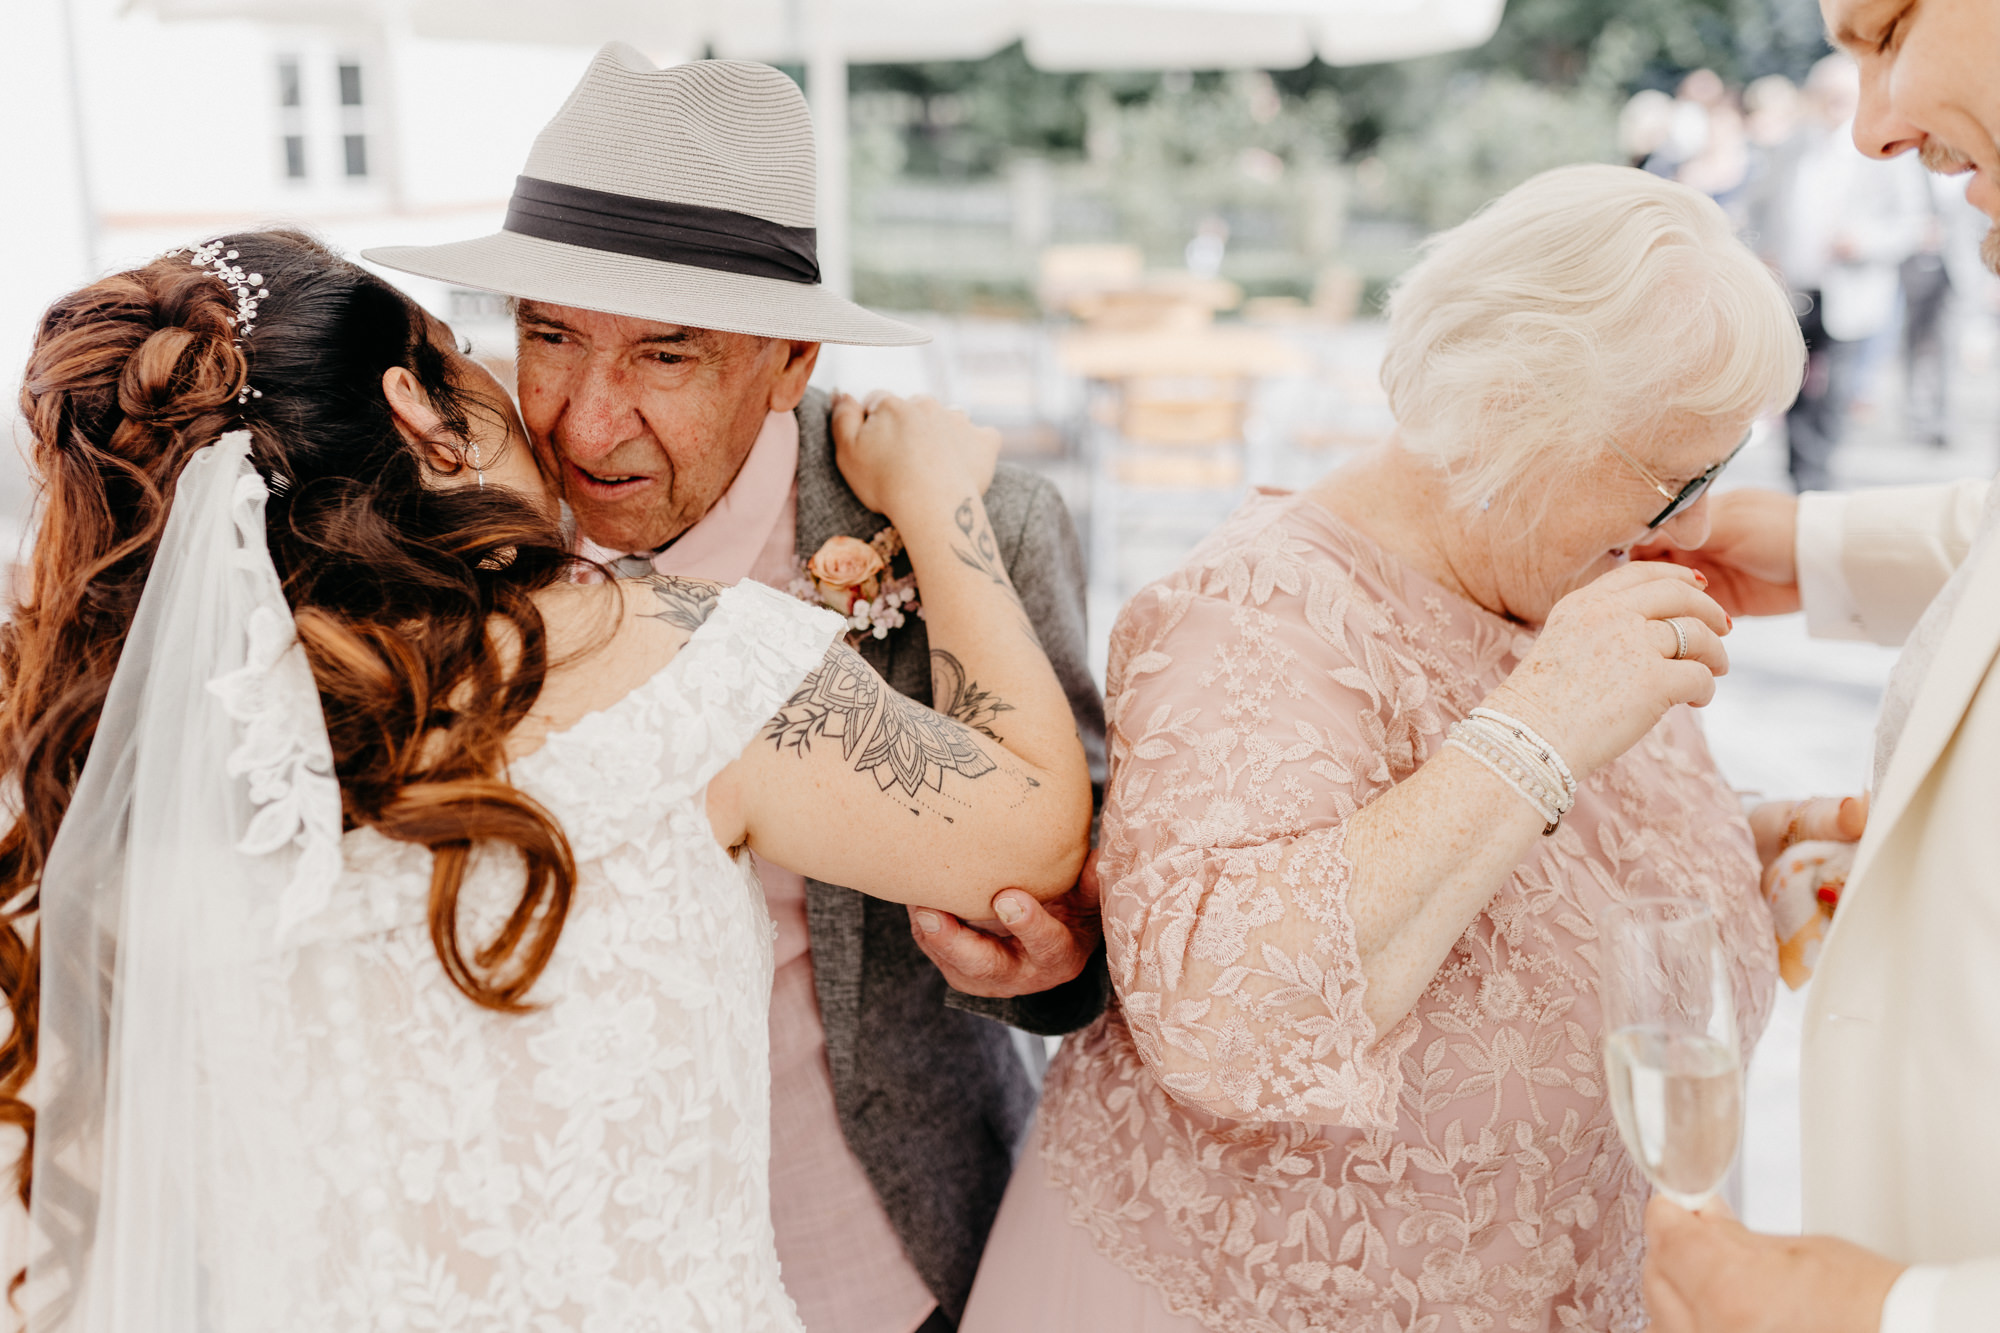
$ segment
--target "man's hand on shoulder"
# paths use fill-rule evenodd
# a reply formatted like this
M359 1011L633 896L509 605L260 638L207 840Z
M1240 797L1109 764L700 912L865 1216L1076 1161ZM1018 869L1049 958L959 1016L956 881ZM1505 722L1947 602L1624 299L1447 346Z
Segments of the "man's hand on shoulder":
M1801 606L1796 567L1797 497L1779 491L1745 488L1709 495L1710 535L1699 548L1685 549L1664 541L1634 548L1632 559L1663 561L1699 570L1708 580L1706 591L1732 616L1778 615L1798 611Z
M992 998L1012 998L1040 993L1065 984L1080 975L1102 938L1094 858L1087 860L1081 880L1069 893L1042 903L1020 890L1006 890L995 899L995 910L1002 915L990 934L935 909L911 908L912 937L954 989L964 994Z

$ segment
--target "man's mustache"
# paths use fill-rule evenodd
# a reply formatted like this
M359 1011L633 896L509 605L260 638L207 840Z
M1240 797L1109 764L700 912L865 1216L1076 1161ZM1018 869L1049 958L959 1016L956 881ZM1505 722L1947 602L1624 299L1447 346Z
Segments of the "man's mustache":
M1919 151L1919 159L1922 165L1931 172L1945 176L1960 175L1975 169L1976 163L1968 156L1935 139L1926 139ZM1995 224L1983 238L1980 249L1981 262L1993 273L2000 276L2000 224Z
M1919 151L1919 160L1926 169L1939 175L1952 176L1963 174L1974 169L1976 165L1970 157L1931 137L1925 141Z

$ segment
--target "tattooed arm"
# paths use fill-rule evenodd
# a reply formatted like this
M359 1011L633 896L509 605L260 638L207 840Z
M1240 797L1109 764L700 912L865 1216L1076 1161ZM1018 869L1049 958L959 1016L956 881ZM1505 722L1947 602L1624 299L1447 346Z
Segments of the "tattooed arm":
M889 399L866 416L850 399L837 404L833 423L841 468L863 503L889 517L901 534L922 590L938 712L892 691L852 650L837 646L766 727L759 741L710 788L709 810L718 838L741 837L768 859L828 882L974 919L992 918L992 895L1011 886L1045 899L1071 889L1086 849L1091 808L1089 780L1069 703L1027 621L1002 561L980 496L996 441L933 403Z

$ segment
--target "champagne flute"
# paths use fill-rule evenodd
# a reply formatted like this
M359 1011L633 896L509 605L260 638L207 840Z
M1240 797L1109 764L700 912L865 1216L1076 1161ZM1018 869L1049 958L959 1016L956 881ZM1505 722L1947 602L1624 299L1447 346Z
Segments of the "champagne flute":
M1708 1201L1726 1176L1739 1144L1742 1108L1742 1072L1733 998L1714 914L1704 903L1678 898L1641 898L1611 905L1598 913L1605 1063L1615 1121L1628 1152L1660 1193L1690 1210Z

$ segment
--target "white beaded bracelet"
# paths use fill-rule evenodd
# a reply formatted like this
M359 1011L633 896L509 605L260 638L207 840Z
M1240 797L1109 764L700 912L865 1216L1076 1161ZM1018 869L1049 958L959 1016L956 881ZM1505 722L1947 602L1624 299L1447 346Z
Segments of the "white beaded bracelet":
M1526 768L1461 723L1447 739L1446 744L1467 754L1514 790L1544 818L1546 833L1552 833L1559 823L1561 812L1551 791L1535 782Z
M1552 835L1574 802L1578 786L1570 769L1553 746L1519 720L1491 709L1479 708L1464 720L1452 725L1445 744L1470 755L1529 802L1545 820L1544 836Z
M1559 777L1564 791L1573 800L1578 785L1567 764L1554 746L1525 723L1509 715L1484 707L1476 707L1470 711L1469 717L1490 722L1510 732L1533 751L1538 759L1552 768Z

